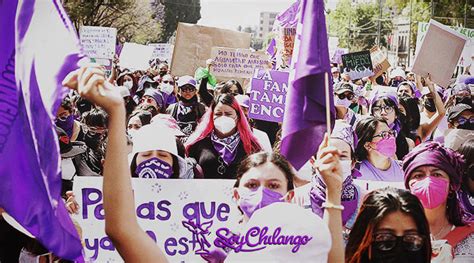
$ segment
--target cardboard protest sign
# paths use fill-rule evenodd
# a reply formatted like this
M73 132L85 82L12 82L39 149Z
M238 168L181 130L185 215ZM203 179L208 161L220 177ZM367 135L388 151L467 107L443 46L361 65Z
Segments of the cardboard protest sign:
M88 26L82 26L79 31L81 45L82 45L84 52L88 57L94 60L98 63L105 66L111 66L111 61L113 60L115 52L116 42L117 29L115 28L104 27Z
M374 79L383 74L383 72L388 70L391 66L387 59L386 55L382 52L378 46L374 46L370 51L373 68L374 75L370 78Z
M272 70L271 71L265 70L256 70L252 79L250 98L250 102L249 117L251 118L274 122L282 122L284 113L286 96L288 89L288 82L289 74L288 72L284 72Z
M289 27L285 28L281 28L279 32L279 36L277 42L276 68L281 69L288 68L291 64L291 60L293 53L295 39L296 33L296 28Z
M153 52L155 47L150 46L142 45L134 43L125 43L122 49L120 56L120 66L123 68L127 68L133 70L145 70L149 68L149 61L152 57Z
M472 58L474 55L474 29L459 27L451 26L450 28L463 35L468 38L468 40L465 45L463 49L461 57L457 65L462 67L466 67L472 64ZM428 29L429 23L419 22L418 25L417 37L416 46L416 50L415 54L418 54L422 43L426 35Z
M348 73L352 80L359 79L372 76L373 74L372 59L371 61L370 51L366 50L368 51L363 51L346 54L342 55L342 60L344 69L344 73Z
M178 26L172 59L171 69L171 73L176 76L189 75L194 75L195 71L198 67L204 67L206 64L206 60L210 58L212 47L218 47L241 48L246 49L250 47L250 34L246 33L229 30L184 23L179 23Z
M418 53L415 59L412 71L417 74L424 77L426 77L430 73L432 81L442 87L447 87L461 55L463 49L467 40L466 37L455 31L445 26L438 22L431 20L425 37L422 42Z
M203 241L208 241L210 245L214 240L208 235L199 235L204 233L193 233L193 226L207 227L208 233L216 233L216 229L223 227L234 229L240 218L240 214L232 197L232 191L235 180L175 180L143 179L133 178L132 182L135 196L136 214L139 224L157 244L167 256L170 262L203 262L202 258L197 253L200 248L205 250L209 248ZM74 183L74 192L80 208L79 214L73 216L82 228L86 256L96 262L123 261L105 233L105 226L103 205L102 177L76 177Z
M153 54L152 55L152 59L159 59L159 60L164 62L165 60L169 65L171 62L172 55L173 49L173 45L166 43L150 43L152 44L148 44L148 46L153 46L154 48Z
M211 58L213 59L214 63L211 69L211 73L219 77L244 78L251 78L254 72L254 69L259 68L268 68L269 56L266 54L258 52L254 52L249 49L238 49L218 47L213 47L211 51Z

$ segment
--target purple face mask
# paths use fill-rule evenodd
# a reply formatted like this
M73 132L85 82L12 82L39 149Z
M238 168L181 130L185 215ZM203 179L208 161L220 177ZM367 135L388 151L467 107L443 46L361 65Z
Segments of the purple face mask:
M70 139L72 137L74 125L74 117L71 113L67 118L63 119L57 118L55 122L56 126L64 130Z
M279 193L262 186L255 190L247 189L243 191L239 192L240 197L239 202L239 207L249 219L255 211L276 202L283 202L283 196Z
M173 172L172 170L172 166L166 162L163 161L155 157L144 161L138 165L135 171L135 174L140 178L149 178L166 179L170 178Z
M353 103L348 99L347 98L341 99L340 98L336 96L335 99L334 104L337 106L342 106L347 108L348 107Z

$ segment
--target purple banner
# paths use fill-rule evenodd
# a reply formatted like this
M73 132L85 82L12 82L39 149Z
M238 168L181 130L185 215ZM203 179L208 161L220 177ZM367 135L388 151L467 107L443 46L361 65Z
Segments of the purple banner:
M252 79L251 87L249 116L250 118L274 122L282 122L284 113L286 96L288 89L288 83L289 73L273 70L268 71L266 70L256 70Z

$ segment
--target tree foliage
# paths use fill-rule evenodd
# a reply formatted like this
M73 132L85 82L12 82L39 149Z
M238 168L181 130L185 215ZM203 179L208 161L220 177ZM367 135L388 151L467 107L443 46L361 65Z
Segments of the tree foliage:
M179 22L189 23L196 24L201 17L200 13L201 9L200 0L160 0L160 5L163 5L164 7L163 30L161 36L161 42L167 42L177 29L177 26Z
M161 31L159 22L155 19L155 15L151 8L152 7L148 1L132 0L86 0L63 0L63 4L69 16L77 30L83 25L90 26L95 26L112 27L117 28L117 32L118 36L124 36L129 41L140 43L153 42L158 42Z

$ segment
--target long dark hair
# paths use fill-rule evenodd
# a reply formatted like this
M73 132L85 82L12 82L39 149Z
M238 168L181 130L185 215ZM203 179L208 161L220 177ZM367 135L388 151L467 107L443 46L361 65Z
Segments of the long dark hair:
M355 131L357 135L358 141L357 146L355 150L355 154L357 161L362 162L360 161L366 160L368 156L368 152L366 148L365 149L365 144L372 141L374 135L376 130L379 123L384 123L388 125L385 119L380 117L375 117L371 116L363 119L358 122Z
M243 95L244 93L243 89L239 81L231 79L224 83L220 91L221 94L227 93L231 93L230 92L231 87L235 85L237 88L239 94Z
M406 136L409 137L414 140L416 139L415 135L413 132L417 130L420 124L420 113L418 105L418 101L419 102L417 98L413 98L406 96L401 96L403 97L399 97L399 103L405 108L406 114L404 115L405 119L405 122L402 128Z
M465 171L462 178L462 183L461 187L466 191L468 190L467 187L468 177L474 173L474 138L468 140L464 142L458 150L459 153L462 154L466 164Z
M424 237L424 243L422 249L424 257L424 262L430 262L431 256L431 249L429 225L422 205L417 197L405 190L389 187L375 190L367 194L365 197L349 237L345 252L346 262L353 263L366 262L370 262L371 256L371 247L373 235L378 224L389 214L393 212L399 211L413 218L417 226L417 230L418 234Z
M266 163L271 163L278 167L282 171L286 178L288 183L287 191L294 190L294 179L295 175L288 161L281 155L277 153L260 152L250 155L242 161L237 170L236 181L233 187L239 187L240 181L244 174L252 168L260 166Z

